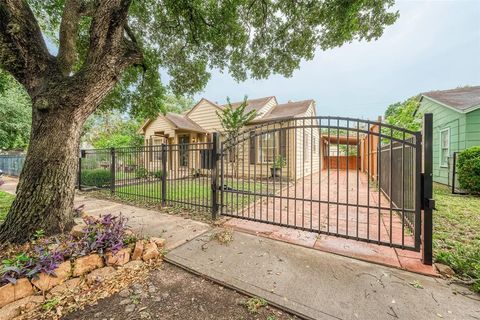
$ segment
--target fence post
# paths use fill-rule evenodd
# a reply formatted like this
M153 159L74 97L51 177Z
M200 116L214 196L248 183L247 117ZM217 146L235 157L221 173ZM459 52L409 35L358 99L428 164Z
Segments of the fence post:
M220 143L220 134L216 131L212 136L212 147L210 159L211 163L211 203L211 207L212 219L217 219L218 213L218 159Z
M167 146L164 142L162 145L162 153L161 157L162 163L161 193L161 200L162 206L165 206L166 202L166 198L167 190L166 191L167 185L166 183L167 179Z
M432 247L433 219L432 212L435 206L434 200L432 198L432 190L433 186L432 175L433 153L432 147L433 141L433 114L429 113L424 114L423 127L423 193L422 197L423 207L423 230L422 234L423 238L422 262L427 265L432 265L433 250Z
M455 191L456 185L455 187L456 170L456 160L457 152L455 152L453 153L453 157L452 174L451 193L453 194L457 193Z
M112 196L115 192L115 171L116 167L115 154L115 148L112 147L110 150L111 156L111 167L110 165L111 172L111 176L110 189Z
M78 172L77 170L78 176L78 190L81 191L81 187L82 165L82 157L84 153L84 150L80 150L80 154L78 160Z

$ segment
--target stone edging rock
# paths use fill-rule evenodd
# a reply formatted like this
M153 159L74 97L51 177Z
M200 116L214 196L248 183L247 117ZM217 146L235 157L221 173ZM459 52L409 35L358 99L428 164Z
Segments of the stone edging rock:
M0 288L0 320L9 320L19 315L24 311L30 310L39 304L44 302L44 297L50 294L58 294L78 286L81 280L85 280L87 284L91 285L111 278L115 276L116 271L115 267L129 267L130 264L134 267L141 263L155 259L161 256L159 250L163 248L166 240L158 238L151 238L149 241L145 240L137 240L132 255L132 249L128 247L123 248L114 254L110 252L103 257L96 253L81 257L73 261L66 261L59 265L55 271L54 276L43 273L39 274L38 278L30 280L26 278L19 279L15 284L6 284Z

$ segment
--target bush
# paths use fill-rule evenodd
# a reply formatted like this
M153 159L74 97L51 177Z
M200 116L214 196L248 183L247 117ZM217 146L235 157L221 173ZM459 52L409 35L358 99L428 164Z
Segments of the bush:
M88 186L94 186L101 187L105 186L110 185L111 181L111 174L110 170L100 169L93 169L91 170L82 170L81 175L81 185Z
M163 173L160 169L159 171L152 172L154 173L152 174L155 178L160 179L163 177Z
M458 157L458 176L460 187L470 193L475 194L480 194L480 146L476 146L465 150L460 153Z
M146 168L142 167L140 167L135 170L135 177L138 179L142 178L146 178L148 176L148 172Z

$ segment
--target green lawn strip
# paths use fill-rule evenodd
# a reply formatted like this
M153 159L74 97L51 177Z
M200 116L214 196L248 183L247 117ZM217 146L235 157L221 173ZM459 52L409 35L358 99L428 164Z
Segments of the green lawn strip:
M1 191L0 192L0 221L2 221L4 220L11 205L15 197L15 196L5 192Z
M203 204L208 205L211 195L211 190L210 181L199 179L172 180L167 182L167 200L176 201L184 201L192 203ZM127 199L146 198L153 200L161 200L161 185L158 181L157 183L144 184L121 186L115 188L117 196ZM228 182L228 187L234 189L246 191L265 192L267 189L267 184L258 182L256 183L238 180L239 181ZM243 194L229 193L225 196L225 201L231 206L238 206L241 208L254 200L254 196Z
M436 184L434 187L434 197L436 201L436 210L433 214L434 218L434 229L433 240L435 261L449 265L457 274L460 277L473 282L473 290L480 293L480 197L476 196L462 195L457 195L451 194L450 188L445 186Z

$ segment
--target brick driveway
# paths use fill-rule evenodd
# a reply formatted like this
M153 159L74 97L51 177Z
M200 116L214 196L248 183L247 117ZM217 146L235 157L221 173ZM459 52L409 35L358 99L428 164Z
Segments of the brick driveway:
M277 182L276 190L270 190L269 195L277 194L277 197L270 196L260 199L257 195L253 204L238 212L238 216L256 219L261 221L279 223L286 226L304 228L311 231L316 231L320 230L327 233L371 240L373 242L379 241L408 246L414 246L413 234L406 220L402 225L401 211L391 210L394 206L389 201L378 189L373 182L368 183L366 174L352 170L347 171L343 170L331 170L329 175L326 169L308 176L287 187L281 188Z

